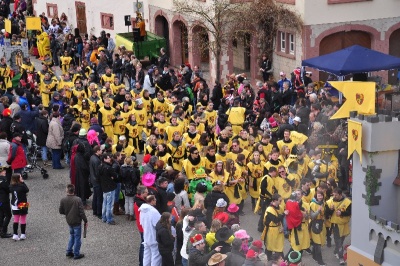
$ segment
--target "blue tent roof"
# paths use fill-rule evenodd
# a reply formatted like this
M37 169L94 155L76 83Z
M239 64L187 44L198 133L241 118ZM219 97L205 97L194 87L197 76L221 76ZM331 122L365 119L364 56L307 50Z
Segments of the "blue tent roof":
M328 54L308 59L302 61L302 66L309 67L340 76L349 75L347 74L395 69L400 68L400 58L389 55L373 50L357 45L355 45L329 54Z

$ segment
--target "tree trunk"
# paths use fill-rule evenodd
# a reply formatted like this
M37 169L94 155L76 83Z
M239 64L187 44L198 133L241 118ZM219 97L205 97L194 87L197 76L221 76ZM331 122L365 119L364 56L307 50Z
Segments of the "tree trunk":
M218 47L216 49L216 79L217 82L221 82L221 64L220 60L221 56L221 49L222 48Z

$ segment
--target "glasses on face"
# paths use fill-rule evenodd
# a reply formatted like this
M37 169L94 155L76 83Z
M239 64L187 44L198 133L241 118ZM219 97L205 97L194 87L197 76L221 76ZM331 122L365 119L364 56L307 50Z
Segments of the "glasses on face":
M197 155L200 153L196 152L192 154Z

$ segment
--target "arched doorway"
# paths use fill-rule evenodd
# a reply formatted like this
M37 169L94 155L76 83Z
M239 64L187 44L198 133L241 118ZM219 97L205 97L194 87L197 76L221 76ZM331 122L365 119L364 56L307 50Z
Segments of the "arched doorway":
M181 21L178 20L174 22L172 26L173 30L173 37L171 49L172 53L171 60L174 65L179 65L187 62L189 53L188 50L188 30L185 24Z
M167 47L166 48L169 54L169 24L167 20L164 16L158 15L155 19L155 33L156 35L164 37L166 40Z
M233 63L233 69L234 73L246 73L248 77L250 77L251 65L251 44L252 38L250 34L248 33L241 33L232 40Z
M389 39L389 54L393 56L400 57L400 29L396 29L391 35ZM397 78L398 70L390 70L388 73L388 80L389 84L393 84L391 85L397 84Z
M320 45L320 56L334 52L345 48L354 45L359 45L371 49L371 36L369 33L361 31L342 31L327 36L321 40ZM321 71L319 74L320 80L323 81L327 80L329 74Z
M192 28L191 41L191 50L192 56L190 62L193 68L196 65L200 67L203 71L207 71L209 68L210 53L209 44L209 35L207 31L204 27L197 25Z

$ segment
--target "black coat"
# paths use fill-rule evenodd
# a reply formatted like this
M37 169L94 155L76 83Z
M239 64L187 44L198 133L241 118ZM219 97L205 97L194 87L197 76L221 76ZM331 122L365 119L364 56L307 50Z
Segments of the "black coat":
M204 207L206 208L207 226L209 227L211 224L212 219L212 215L216 206L217 201L221 198L225 200L228 204L229 202L229 200L226 194L216 191L212 191L206 195L204 202Z
M157 186L157 190L156 199L157 199L156 204L156 208L160 213L161 215L164 211L165 213L168 209L167 204L168 202L166 189L164 189L160 187Z
M79 144L77 154L76 152L74 163L75 161L75 178L76 196L80 197L83 201L87 199L91 196L91 192L89 184L89 181L90 171L88 162L84 159L84 147L80 145Z
M36 133L35 131L36 137L36 144L41 147L44 146L46 146L46 141L48 133L49 123L47 118L41 115L40 116L35 118L35 123Z
M28 202L27 199L27 194L29 190L25 183L18 183L20 184L10 185L9 189L12 196L11 203L13 206L17 207L19 203L26 202L24 203ZM12 212L15 216L15 214L19 215L23 215L28 213L28 209L23 209L13 210Z
M10 141L12 140L11 125L13 123L13 119L9 116L5 117L0 121L0 132L6 132L7 136L7 140Z
M9 197L10 191L9 187L10 183L6 176L0 176L0 202L9 205L10 200Z
M168 229L163 226L159 221L156 226L156 239L157 241L160 254L167 254L172 252L174 248L174 245L175 239L170 233Z
M135 196L137 191L137 187L140 181L140 173L139 169L135 168L131 167L133 166L122 165L120 169L120 178L124 186L125 190L125 195L131 197Z

